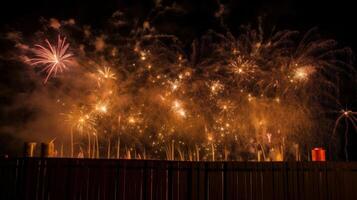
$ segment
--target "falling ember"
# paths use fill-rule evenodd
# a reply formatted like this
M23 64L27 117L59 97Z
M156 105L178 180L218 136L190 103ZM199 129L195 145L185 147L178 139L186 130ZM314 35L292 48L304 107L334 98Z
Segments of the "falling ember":
M62 72L68 68L67 64L68 65L72 63L72 59L73 55L74 54L68 53L69 43L66 43L66 38L61 39L60 35L58 38L57 45L52 45L46 38L45 42L47 43L48 47L43 46L37 44L33 50L34 55L35 54L33 58L29 59L30 64L34 66L39 66L43 67L42 71L46 71L47 75L44 82L45 84L51 76L57 74L57 72Z

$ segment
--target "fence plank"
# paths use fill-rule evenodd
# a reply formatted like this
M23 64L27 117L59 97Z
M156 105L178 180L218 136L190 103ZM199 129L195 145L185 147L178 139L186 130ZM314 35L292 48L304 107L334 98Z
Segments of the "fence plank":
M0 159L0 188L4 191L0 193L0 199L8 200L15 199L16 199L17 187L18 181L17 176L18 178L18 173L17 173L19 165L19 161L16 159Z
M199 200L227 199L273 200L288 199L292 200L305 199L329 200L346 199L357 199L356 187L357 183L357 163L313 162L292 162L288 163L276 162L265 162L261 163L247 162L195 162L140 160L87 159L51 158L14 158L12 159L0 159L0 199L9 200L15 199L36 200L72 200L76 199L103 200L122 200L126 199L151 200L182 200L186 199Z

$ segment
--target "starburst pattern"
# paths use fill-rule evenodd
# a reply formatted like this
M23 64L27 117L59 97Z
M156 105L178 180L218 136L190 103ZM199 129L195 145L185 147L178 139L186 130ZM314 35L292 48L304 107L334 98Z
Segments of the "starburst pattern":
M47 47L42 45L37 44L33 50L34 56L34 57L29 60L31 64L31 65L43 67L41 71L46 72L46 77L44 81L45 84L52 75L56 75L58 72L62 72L67 69L69 64L71 64L73 55L74 54L68 53L69 45L70 44L66 42L66 38L64 36L63 40L60 36L58 36L57 45L53 45L46 39L45 41L47 45Z

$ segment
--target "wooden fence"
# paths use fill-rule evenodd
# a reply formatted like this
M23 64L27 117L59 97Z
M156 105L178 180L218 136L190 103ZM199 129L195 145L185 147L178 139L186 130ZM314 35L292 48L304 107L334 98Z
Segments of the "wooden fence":
M323 162L266 162L262 163L250 162L192 162L170 161L129 160L86 159L36 158L21 158L17 159L0 159L0 200L88 200L112 200L116 199L137 200L187 200L191 199L204 200L226 199L269 200L301 200L305 199L322 200L342 200L346 199L357 200L357 163Z

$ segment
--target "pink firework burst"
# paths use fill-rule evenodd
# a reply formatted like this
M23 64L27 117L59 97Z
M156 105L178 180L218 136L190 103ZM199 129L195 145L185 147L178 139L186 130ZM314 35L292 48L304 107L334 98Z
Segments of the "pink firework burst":
M61 39L60 35L59 37L58 35L57 47L56 45L52 45L46 38L45 42L47 43L48 47L47 47L37 44L33 50L34 54L35 54L34 58L33 58L29 60L31 65L43 67L42 72L46 72L47 75L44 81L45 84L52 75L56 75L58 71L63 72L66 68L67 70L67 65L71 63L73 54L69 53L68 54L69 43L66 43L66 38Z

